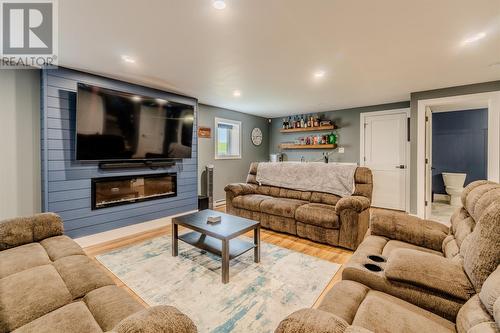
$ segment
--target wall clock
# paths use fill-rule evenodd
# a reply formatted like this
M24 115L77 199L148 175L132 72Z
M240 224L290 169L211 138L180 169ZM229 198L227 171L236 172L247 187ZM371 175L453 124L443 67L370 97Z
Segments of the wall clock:
M253 144L257 146L259 146L262 144L263 136L262 131L259 129L261 128L254 128L251 133L251 139Z

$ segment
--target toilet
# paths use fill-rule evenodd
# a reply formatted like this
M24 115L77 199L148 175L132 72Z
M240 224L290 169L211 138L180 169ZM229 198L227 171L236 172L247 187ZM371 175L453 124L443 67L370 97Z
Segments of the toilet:
M461 194L463 190L466 177L466 173L442 173L442 175L445 187L447 193L450 197L450 205L455 206L461 206Z

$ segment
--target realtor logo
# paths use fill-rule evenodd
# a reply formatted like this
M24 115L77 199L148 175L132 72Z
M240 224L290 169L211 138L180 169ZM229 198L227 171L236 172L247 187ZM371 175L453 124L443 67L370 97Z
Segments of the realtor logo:
M57 4L56 0L33 0L29 1L9 0L0 0L1 14L2 23L1 26L1 62L0 66L6 68L16 68L28 66L33 67L39 67L57 65Z

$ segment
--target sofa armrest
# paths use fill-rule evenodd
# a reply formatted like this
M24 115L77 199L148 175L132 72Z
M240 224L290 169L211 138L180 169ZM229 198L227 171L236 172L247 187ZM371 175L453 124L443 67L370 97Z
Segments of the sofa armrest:
M387 279L405 283L431 290L457 298L466 301L476 293L474 288L460 264L442 256L411 249L397 249L392 251L387 261L385 269L385 275Z
M396 240L402 241L434 250L442 252L442 244L449 231L448 227L438 222L422 219L400 212L381 210L377 210L372 213L370 228L371 234L385 237Z
M4 250L18 246L34 242L38 242L46 238L63 235L63 224L62 220L58 215L51 213L43 213L27 217L19 217L0 221L0 235L3 235L0 239L0 250Z
M347 197L344 197L339 200L336 204L335 208L337 213L340 214L342 210L349 209L356 211L356 212L360 213L364 210L369 208L370 206L370 200L367 198L363 196L351 196Z
M197 329L191 319L174 307L162 305L148 308L133 314L123 319L116 325L112 331L118 333L154 333L158 332L169 333L197 333Z
M229 184L225 186L224 190L227 192L231 192L234 196L253 194L256 192L256 186L255 184L241 183L232 183L234 184Z
M295 312L290 315L283 320L281 322L275 331L275 333L309 333L313 332L330 333L369 333L371 331L355 326L350 326L346 321L331 313L325 311L314 309L303 309Z

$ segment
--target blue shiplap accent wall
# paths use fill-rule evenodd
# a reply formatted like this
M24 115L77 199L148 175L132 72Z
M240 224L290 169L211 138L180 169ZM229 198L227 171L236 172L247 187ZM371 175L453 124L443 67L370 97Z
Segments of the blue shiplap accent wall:
M61 68L55 70L43 70L41 77L41 131L42 181L42 210L60 214L64 221L65 233L71 237L79 237L197 209L197 100L192 98L77 71ZM172 167L153 170L147 168L112 171L99 170L97 163L81 162L75 161L75 150L76 89L79 82L156 98L162 98L195 106L195 124L193 132L193 154L191 159L185 159ZM163 173L166 172L178 172L177 197L172 197L91 211L91 178L98 177Z
M432 118L432 176L432 187L433 193L446 194L445 188L442 176L442 172L466 173L467 175L464 186L475 180L487 179L487 149L488 127L488 109L473 110L446 112L433 113Z

